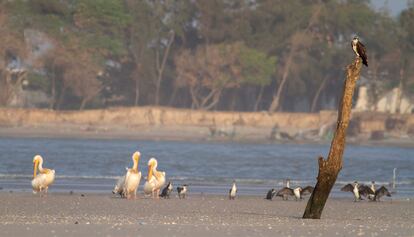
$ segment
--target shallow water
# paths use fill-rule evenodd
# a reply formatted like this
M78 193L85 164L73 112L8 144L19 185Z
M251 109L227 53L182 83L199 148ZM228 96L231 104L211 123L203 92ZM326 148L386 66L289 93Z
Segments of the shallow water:
M326 156L330 145L265 144L205 143L158 141L60 139L30 138L0 138L0 188L4 190L31 191L32 159L35 154L41 154L45 159L44 167L55 168L57 176L55 183L49 191L64 192L71 191L110 192L117 178L125 173L125 167L132 165L131 154L138 149L142 155L138 168L143 172L143 177L147 174L146 163L151 157L157 157L159 164L157 169L167 172L167 179L172 181L174 185L189 184L191 193L202 193L223 194L227 193L233 179L238 182L239 194L264 195L268 189L282 187L284 178L291 178L291 186L315 185L317 173L317 157L321 155ZM347 145L345 153L343 168L332 192L333 196L353 195L339 191L340 187L355 180L368 183L374 179L378 185L390 185L393 168L397 168L396 198L414 197L414 148L359 146ZM145 183L142 178L141 186Z

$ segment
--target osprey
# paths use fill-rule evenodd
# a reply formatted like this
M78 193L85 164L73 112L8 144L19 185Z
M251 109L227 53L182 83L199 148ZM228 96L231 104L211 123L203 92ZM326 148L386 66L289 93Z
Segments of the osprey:
M358 37L356 36L355 36L352 41L351 45L353 50L357 56L361 58L364 65L368 67L367 56L365 46L360 42Z

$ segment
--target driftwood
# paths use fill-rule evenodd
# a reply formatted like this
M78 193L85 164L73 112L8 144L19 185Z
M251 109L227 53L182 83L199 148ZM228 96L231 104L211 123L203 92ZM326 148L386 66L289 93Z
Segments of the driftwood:
M331 190L334 185L338 175L342 167L342 158L345 147L346 133L349 124L352 105L352 99L357 82L359 78L362 65L362 61L360 58L356 58L353 64L348 65L346 72L346 79L344 83L344 90L341 102L338 111L338 117L336 130L331 145L329 154L326 160L321 157L318 158L319 167L319 171L317 179L317 183L308 202L302 218L320 219L322 212Z

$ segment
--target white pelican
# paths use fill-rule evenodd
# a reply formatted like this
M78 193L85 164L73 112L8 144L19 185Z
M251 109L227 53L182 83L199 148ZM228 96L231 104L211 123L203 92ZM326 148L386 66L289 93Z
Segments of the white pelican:
M148 162L148 175L147 180L144 185L144 193L147 194L152 194L153 199L154 197L158 198L161 187L165 184L165 177L166 173L164 172L158 171L157 168L158 163L156 159L155 158L151 158Z
M136 199L136 193L140 182L141 176L141 172L138 171L138 165L141 154L138 151L133 154L132 158L133 162L133 167L129 169L127 167L127 171L126 174L119 179L113 191L114 194L119 194L122 196L120 197L125 197L129 200L132 196Z
M44 168L43 167L43 159L40 155L36 155L33 159L33 172L34 170L33 177L32 182L31 182L33 190L33 193L42 192L43 190L46 194L47 193L49 185L50 185L54 182L55 176L55 170ZM39 174L37 174L37 169L39 170Z

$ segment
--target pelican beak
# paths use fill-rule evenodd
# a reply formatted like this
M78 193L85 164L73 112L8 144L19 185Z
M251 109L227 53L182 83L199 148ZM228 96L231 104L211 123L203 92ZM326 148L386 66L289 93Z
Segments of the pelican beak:
M148 167L148 175L147 179L148 181L152 178L153 174L153 164L151 163Z
M38 161L39 160L35 160L33 163L33 170L34 174L33 172L33 178L35 178L37 173Z
M133 158L136 163L136 170L138 170L138 165L140 157L140 155L137 151L135 154L134 152ZM134 163L134 167L135 169L135 165Z

